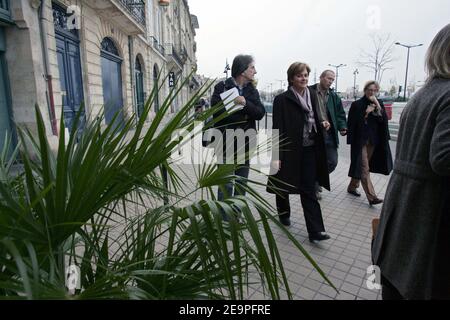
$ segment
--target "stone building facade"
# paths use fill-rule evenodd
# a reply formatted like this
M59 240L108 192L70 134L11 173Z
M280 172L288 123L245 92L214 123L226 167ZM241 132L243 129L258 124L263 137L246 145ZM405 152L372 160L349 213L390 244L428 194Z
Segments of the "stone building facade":
M59 131L59 122L62 114L66 125L70 128L81 104L86 105L84 118L88 121L104 111L106 123L110 123L117 112L119 119L127 119L134 114L141 115L144 102L155 86L161 87L159 95L152 107L152 112L157 112L170 89L171 80L185 79L197 65L196 56L195 30L198 26L197 17L190 14L187 0L0 0L0 63L1 69L0 132L15 135L15 126L25 126L36 131L35 103L39 106L44 119L49 137L55 141ZM179 96L169 110L175 113L200 86L195 73L182 88Z

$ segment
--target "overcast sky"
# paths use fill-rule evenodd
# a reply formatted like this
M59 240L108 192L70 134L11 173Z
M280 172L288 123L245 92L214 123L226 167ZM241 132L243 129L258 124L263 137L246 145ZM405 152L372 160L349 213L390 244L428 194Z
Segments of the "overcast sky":
M266 90L268 83L273 83L273 90L280 89L281 84L279 80L286 80L286 71L291 62L300 61L308 63L312 69L310 84L314 82L314 70L318 75L331 64L348 64L339 70L338 89L344 91L353 85L353 71L358 67L357 85L362 86L365 81L373 78L373 72L356 65L361 48L370 50L372 46L369 35L374 33L382 35L390 34L393 42L398 41L405 44L425 44L421 47L411 49L408 82L413 81L419 82L425 80L424 61L426 51L435 34L450 21L450 0L371 0L229 0L225 1L211 0L188 0L191 13L197 15L200 27L196 32L198 68L198 73L210 77L222 77L226 58L231 63L234 56L240 53L251 54L255 57L259 90ZM392 64L393 69L385 72L381 85L387 90L394 84L403 85L405 77L407 48L395 46L394 55L398 60Z

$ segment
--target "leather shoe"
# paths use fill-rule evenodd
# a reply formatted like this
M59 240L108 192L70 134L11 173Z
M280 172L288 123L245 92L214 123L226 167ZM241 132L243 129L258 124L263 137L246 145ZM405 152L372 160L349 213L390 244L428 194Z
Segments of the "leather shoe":
M290 218L288 217L280 217L279 219L282 225L283 224L285 226L290 226L291 224Z
M317 233L313 233L309 235L309 241L316 244L322 241L330 239L330 237L327 233L323 232L319 232Z
M375 199L371 201L369 201L370 206L382 203L384 201L381 199L377 199L379 198Z
M356 189L354 190L347 190L348 192L349 193L355 196L360 197L361 195L360 191L359 193Z

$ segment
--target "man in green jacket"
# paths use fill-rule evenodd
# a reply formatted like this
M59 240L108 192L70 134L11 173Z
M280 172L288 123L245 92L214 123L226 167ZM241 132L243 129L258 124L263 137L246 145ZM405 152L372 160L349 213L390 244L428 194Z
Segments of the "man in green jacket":
M329 173L334 171L338 162L338 154L337 150L339 145L339 139L338 132L344 137L347 133L347 126L346 115L342 105L342 102L337 93L332 90L331 86L335 80L335 73L331 70L324 70L320 77L320 82L310 87L314 91L317 96L319 104L319 120L323 123Z

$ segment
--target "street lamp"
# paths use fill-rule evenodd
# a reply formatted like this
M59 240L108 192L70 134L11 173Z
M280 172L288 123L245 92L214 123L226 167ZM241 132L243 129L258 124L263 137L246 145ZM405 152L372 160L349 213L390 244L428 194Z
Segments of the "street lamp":
M396 42L395 45L403 46L403 47L407 48L407 61L405 78L404 95L403 99L406 101L406 93L407 81L408 73L409 61L410 49L416 47L422 46L424 44L412 45L406 45L399 43L401 42Z
M230 69L230 67L228 63L228 60L226 60L226 64L224 72L226 75L226 80L228 77L228 72Z
M338 93L338 70L340 67L344 67L348 65L344 64L341 64L337 65L327 64L330 66L335 68L336 70L336 79L335 84L336 82L335 87L336 93Z
M285 80L276 80L280 82L280 89L283 91Z
M356 75L360 73L359 72L357 68L353 73L354 75L354 97L355 101L357 97L356 90Z

